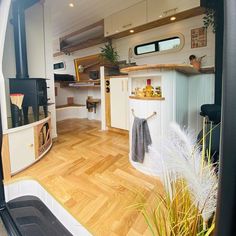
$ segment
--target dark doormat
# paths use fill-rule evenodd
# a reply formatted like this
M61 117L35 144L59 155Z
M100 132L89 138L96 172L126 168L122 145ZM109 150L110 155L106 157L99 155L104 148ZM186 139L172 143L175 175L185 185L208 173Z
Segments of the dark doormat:
M7 203L7 207L10 214L18 229L23 236L70 236L72 235L60 222L51 212L43 202L38 198L34 196L24 196L12 200Z

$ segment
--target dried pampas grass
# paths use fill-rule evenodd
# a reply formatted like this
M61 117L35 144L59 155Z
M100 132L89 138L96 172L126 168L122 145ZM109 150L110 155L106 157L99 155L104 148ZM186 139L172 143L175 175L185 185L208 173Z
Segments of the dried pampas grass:
M165 193L156 195L154 207L146 204L145 199L140 203L135 206L143 215L150 228L153 235L164 236L174 235L183 236L211 235L214 228L214 214L216 209L217 195L218 180L212 164L205 160L205 155L206 151L201 149L197 144L193 134L186 130L182 130L179 125L174 123L170 125L170 129L166 137L162 138L160 142L159 149L150 148L150 153L153 157L153 168L158 169L165 189Z

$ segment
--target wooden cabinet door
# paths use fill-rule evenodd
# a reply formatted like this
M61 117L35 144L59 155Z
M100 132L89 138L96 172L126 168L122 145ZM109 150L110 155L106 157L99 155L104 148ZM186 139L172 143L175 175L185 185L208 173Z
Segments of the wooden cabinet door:
M143 25L143 24L147 23L146 6L146 1L143 1L139 3L126 9L114 14L112 17L112 23L113 31L114 33L118 33L126 30L131 29L137 26Z
M111 127L128 130L128 78L111 78L110 81L110 99L111 119Z
M33 163L35 160L34 138L34 129L32 128L27 128L29 129L22 130L18 132L11 133L10 132L8 136L9 138L9 148L11 167L11 173L14 173L21 170L26 167Z

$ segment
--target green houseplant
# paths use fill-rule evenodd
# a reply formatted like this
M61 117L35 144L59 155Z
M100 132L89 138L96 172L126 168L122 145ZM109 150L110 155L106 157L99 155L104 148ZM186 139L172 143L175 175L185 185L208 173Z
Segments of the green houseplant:
M207 8L205 14L203 18L203 23L205 28L207 28L211 26L212 26L212 30L214 34L216 31L216 27L215 10L211 8Z
M100 55L103 60L105 63L109 63L113 65L117 65L119 58L118 52L116 50L113 46L110 40L109 42L104 45L104 47L101 47L101 51Z

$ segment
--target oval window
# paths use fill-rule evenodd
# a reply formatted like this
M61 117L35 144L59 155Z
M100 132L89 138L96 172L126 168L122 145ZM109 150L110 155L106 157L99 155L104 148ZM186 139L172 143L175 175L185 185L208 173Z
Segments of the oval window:
M134 52L135 56L139 56L148 54L153 53L163 53L179 51L181 49L182 49L184 43L184 39L183 35L178 34L178 35L159 38L159 39L137 45L134 48Z

